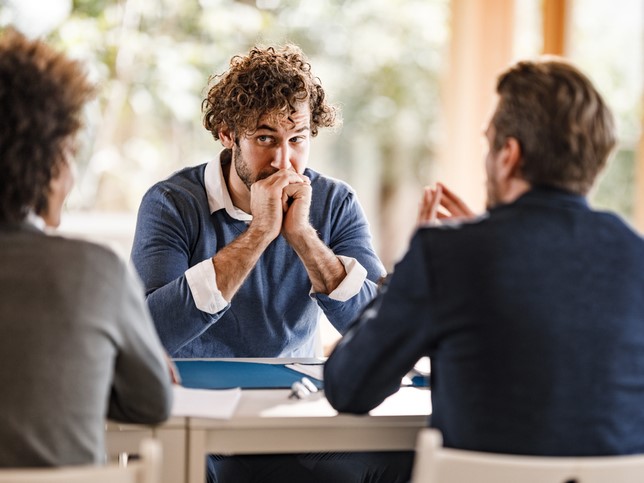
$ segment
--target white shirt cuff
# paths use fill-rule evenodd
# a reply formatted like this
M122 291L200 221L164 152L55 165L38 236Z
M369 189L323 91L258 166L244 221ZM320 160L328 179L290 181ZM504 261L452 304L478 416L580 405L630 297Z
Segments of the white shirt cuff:
M185 276L197 308L202 311L210 314L214 314L222 310L228 305L228 301L225 300L218 288L212 259L207 259L185 271Z
M349 257L338 255L336 255L345 268L346 276L338 286L338 287L329 294L329 298L337 301L344 302L348 300L359 293L367 276L367 271L356 259Z

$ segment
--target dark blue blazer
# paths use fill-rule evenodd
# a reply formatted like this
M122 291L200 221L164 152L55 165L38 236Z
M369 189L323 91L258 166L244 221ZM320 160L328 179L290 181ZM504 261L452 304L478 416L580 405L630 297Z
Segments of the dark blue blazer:
M375 300L348 332L325 366L325 393L337 410L360 413L368 411L398 389L401 378L422 355L431 357L432 415L429 423L442 431L446 446L475 450L536 455L600 455L644 453L644 240L615 215L591 210L583 197L548 188L532 190L514 202L498 207L473 222L419 229L382 294Z

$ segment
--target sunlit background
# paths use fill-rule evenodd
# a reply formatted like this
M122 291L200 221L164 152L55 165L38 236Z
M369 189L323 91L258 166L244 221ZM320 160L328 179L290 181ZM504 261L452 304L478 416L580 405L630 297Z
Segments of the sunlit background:
M590 200L594 206L614 210L644 232L644 162L641 151L644 74L644 1L635 0L315 0L1 0L0 21L3 26L13 24L29 36L42 36L84 62L100 89L100 97L88 108L82 150L77 160L77 184L69 200L61 230L112 244L126 258L129 254L136 212L144 190L181 167L203 163L216 157L221 147L202 126L200 106L209 75L224 72L232 55L245 52L255 44L298 43L307 54L331 101L341 106L344 123L338 130L322 131L312 144L311 167L348 182L355 188L371 224L376 248L389 270L405 249L413 227L422 186L441 180L450 183L474 208L483 209L483 170L480 132L486 107L491 101L495 74L512 61L548 52L549 12L559 8L560 51L590 75L618 117L620 147Z

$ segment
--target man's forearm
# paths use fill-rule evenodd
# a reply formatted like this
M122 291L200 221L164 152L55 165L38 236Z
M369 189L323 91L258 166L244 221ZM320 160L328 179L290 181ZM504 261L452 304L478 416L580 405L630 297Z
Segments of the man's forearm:
M212 259L216 276L217 286L223 297L226 301L230 301L239 289L246 278L272 240L268 238L262 232L255 230L251 227L232 242L217 252Z
M295 236L286 237L288 242L298 255L302 261L311 281L314 292L328 294L335 290L345 277L346 273L344 266L330 248L327 247L319 238L316 231L313 227L309 227Z

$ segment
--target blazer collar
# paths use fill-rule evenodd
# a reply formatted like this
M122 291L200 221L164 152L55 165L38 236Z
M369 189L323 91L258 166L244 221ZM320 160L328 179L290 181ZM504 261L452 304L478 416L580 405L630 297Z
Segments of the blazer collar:
M559 205L564 204L579 208L588 209L589 205L587 198L584 196L552 186L541 185L533 188L518 198L515 202L519 204L538 202L540 203L555 204Z

